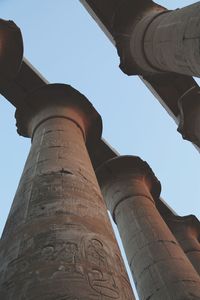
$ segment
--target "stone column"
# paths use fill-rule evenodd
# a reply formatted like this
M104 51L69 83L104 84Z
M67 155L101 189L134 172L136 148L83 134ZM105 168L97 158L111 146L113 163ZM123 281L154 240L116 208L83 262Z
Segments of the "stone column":
M2 237L0 249L0 281L1 285L0 300L58 300L128 299L134 299L132 292L108 216L86 148L85 141L89 149L101 137L101 118L86 98L71 87L63 84L45 85L26 98L27 108L19 108L16 113L18 131L21 135L32 137L32 145L8 219Z
M161 7L159 12L154 4L149 10L147 6L145 10L141 10L141 13L138 17L133 14L132 20L129 21L126 37L121 36L117 37L117 46L120 54L121 62L121 68L128 74L134 74L137 69L138 73L143 75L160 73L165 72L173 72L186 75L195 76L200 76L200 65L199 44L200 40L199 35L199 22L200 2L198 2L183 8L172 11L168 11ZM121 18L121 23L125 22L126 19ZM124 40L127 36L126 44L124 44ZM129 17L129 13L127 11L127 18ZM132 65L132 69L128 67Z
M181 248L169 229L156 208L154 199L158 199L160 192L160 184L153 173L148 164L137 157L131 156L123 156L108 161L97 170L97 175L103 195L114 220L118 227L125 250L132 272L136 285L141 300L167 300L172 299L176 300L191 299L200 299L200 278Z
M180 245L199 275L200 275L200 222L195 216L191 215L183 217L172 215L172 216L165 218L165 220L168 226L176 238Z

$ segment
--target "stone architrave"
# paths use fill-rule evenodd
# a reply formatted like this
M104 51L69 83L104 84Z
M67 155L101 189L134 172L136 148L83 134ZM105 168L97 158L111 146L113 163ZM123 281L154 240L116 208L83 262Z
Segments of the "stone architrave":
M33 92L26 100L27 106L18 109L16 113L17 125L19 134L32 138L32 145L6 225L2 236L0 250L0 299L5 300L89 300L112 299L129 300L134 298L108 216L106 208L88 154L86 146L90 149L100 138L102 129L101 118L87 99L72 87L63 84L54 84L45 86Z
M196 271L171 232L159 213L155 205L155 201L159 198L160 192L160 184L148 164L137 157L131 156L122 156L109 160L96 170L97 176L104 198L116 224L117 224L137 289L141 300L167 300L172 299L176 300L191 299L200 299L200 278Z
M166 218L165 217L165 221L172 232L181 246L183 250L196 270L200 277L200 223L198 219L193 215L186 216L182 217L180 216L172 215Z
M1 19L0 20L0 89L3 87L7 86L9 81L14 79L18 73L20 69L22 63L23 55L23 41L20 29L17 26L13 21L8 21Z

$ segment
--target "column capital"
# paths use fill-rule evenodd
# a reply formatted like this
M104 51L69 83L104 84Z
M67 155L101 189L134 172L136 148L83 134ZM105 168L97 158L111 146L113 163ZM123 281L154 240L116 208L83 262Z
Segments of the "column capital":
M100 116L93 106L88 100L85 96L69 85L63 84L47 84L29 94L23 101L27 105L17 108L15 116L17 121L16 125L18 133L26 137L32 137L35 131L40 124L49 119L58 117L70 119L80 127L85 139L89 142L87 138L89 136L91 141L92 140L100 138L102 130L102 121Z
M166 225L167 224L171 231L174 235L181 246L186 255L196 270L199 275L200 275L200 224L199 220L193 215L183 216L181 216L172 215L165 218Z
M100 186L104 186L114 180L118 180L125 181L125 185L128 184L127 179L130 178L132 182L133 178L138 181L141 181L148 186L151 194L154 198L158 199L161 191L161 185L159 181L150 167L147 163L137 156L133 156L125 155L127 156L122 156L114 158L109 160L103 164L96 170L97 176Z
M166 222L171 229L173 229L173 231L180 232L180 235L183 235L183 239L185 235L185 231L183 231L183 227L185 227L185 230L191 234L199 240L200 238L200 223L196 216L192 215L182 216L173 215L173 214L165 218L164 218Z
M5 85L7 81L13 79L17 74L18 73L22 63L23 55L23 41L20 29L19 28L13 21L8 21L1 19L0 20L0 46L1 44L0 51L0 85L3 86Z

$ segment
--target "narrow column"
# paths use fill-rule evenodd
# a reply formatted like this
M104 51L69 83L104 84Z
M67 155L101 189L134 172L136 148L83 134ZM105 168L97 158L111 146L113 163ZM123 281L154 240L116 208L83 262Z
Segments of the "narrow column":
M165 221L181 246L183 250L196 270L199 275L200 275L200 222L195 216L191 215L183 217L173 215L171 216L166 218Z
M131 156L123 156L108 161L97 170L97 176L108 208L111 212L112 216L118 227L136 285L141 300L167 300L172 299L176 300L191 299L200 299L200 278L157 210L155 206L154 198L158 199L160 192L160 184L153 173L148 164L137 157Z
M134 299L132 292L108 216L86 148L85 141L89 149L101 137L101 118L86 98L70 86L59 84L45 86L34 92L26 99L27 108L18 109L16 113L18 132L25 136L32 137L32 145L10 213L3 234L0 249L0 282L1 286L0 299L5 300L58 300L128 299Z

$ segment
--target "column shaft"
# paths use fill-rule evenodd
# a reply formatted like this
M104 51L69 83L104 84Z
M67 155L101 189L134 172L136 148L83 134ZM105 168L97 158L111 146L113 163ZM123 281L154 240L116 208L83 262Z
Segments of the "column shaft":
M165 219L166 222L172 232L181 246L183 250L196 270L200 277L200 222L195 216L191 215L189 216L182 217L178 216L171 216Z
M6 300L51 300L78 299L82 300L105 299L134 299L108 216L85 145L86 126L80 127L83 117L79 112L79 119L77 112L69 114L69 109L65 112L65 107L55 108L40 112L40 119L43 114L43 121L38 121L38 113L31 121L34 125L32 146L4 231L1 243L0 266L0 279L1 285L0 298ZM48 112L50 117L46 118ZM51 115L54 110L54 116Z
M108 207L109 208L118 227L131 269L136 285L141 300L165 300L172 299L176 300L191 299L200 299L200 278L187 258L181 248L157 210L151 193L157 183L152 172L142 161L134 157L122 157L109 161L97 171L100 185ZM158 192L154 191L155 195L159 196Z

